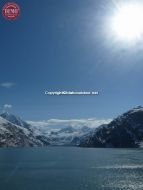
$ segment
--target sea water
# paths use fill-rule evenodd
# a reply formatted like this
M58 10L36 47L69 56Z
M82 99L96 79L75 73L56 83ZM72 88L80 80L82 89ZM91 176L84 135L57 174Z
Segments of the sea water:
M10 148L0 149L0 190L143 190L143 149L108 149L86 148L62 147L47 147L45 148Z

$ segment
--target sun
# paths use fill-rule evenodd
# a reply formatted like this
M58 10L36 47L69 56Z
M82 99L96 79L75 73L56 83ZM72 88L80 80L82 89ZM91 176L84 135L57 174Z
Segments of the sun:
M139 5L140 4L124 4L126 5L122 5L117 8L113 17L111 23L112 30L115 36L120 40L131 41L135 41L142 38L143 34L143 4Z

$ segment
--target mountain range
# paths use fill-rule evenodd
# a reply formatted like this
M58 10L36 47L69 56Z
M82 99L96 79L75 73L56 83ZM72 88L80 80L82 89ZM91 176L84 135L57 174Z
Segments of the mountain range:
M80 139L80 137L86 134L93 129L90 128L85 126L80 126L76 127L65 125L67 126L61 126L60 124L56 126L46 126L36 125L36 121L32 126L32 124L22 120L20 117L14 115L7 112L5 112L0 115L0 142L7 142L6 145L3 143L0 144L1 148L3 146L24 146L24 142L26 147L27 146L49 146L47 145L56 146L70 146L77 145L77 140L74 139ZM7 136L7 132L11 133L13 135L12 137L8 135ZM28 140L25 143L25 139ZM5 130L6 128L5 133L4 132L4 128ZM31 141L32 138L32 143Z
M62 126L61 125L54 127L48 125L43 127L39 125L39 126L34 123L27 122L16 116L7 112L2 113L0 116L0 147L22 147L45 146L78 146L82 147L113 148L134 148L143 147L143 107L139 106L128 111L118 117L114 119L109 123L94 127L90 128L89 126L72 126L68 125Z

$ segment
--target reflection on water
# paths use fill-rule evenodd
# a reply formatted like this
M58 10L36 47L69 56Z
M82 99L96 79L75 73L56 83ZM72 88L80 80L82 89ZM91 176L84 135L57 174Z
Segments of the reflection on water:
M143 149L88 149L64 147L51 147L49 148L34 148L12 149L0 149L0 189L3 190L60 190L129 190L143 190Z

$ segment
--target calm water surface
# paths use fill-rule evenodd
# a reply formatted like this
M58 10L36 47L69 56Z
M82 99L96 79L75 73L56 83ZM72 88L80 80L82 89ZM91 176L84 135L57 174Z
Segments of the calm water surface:
M90 149L82 148L60 147L51 147L49 148L35 148L9 149L0 149L0 190L143 190L143 149Z

